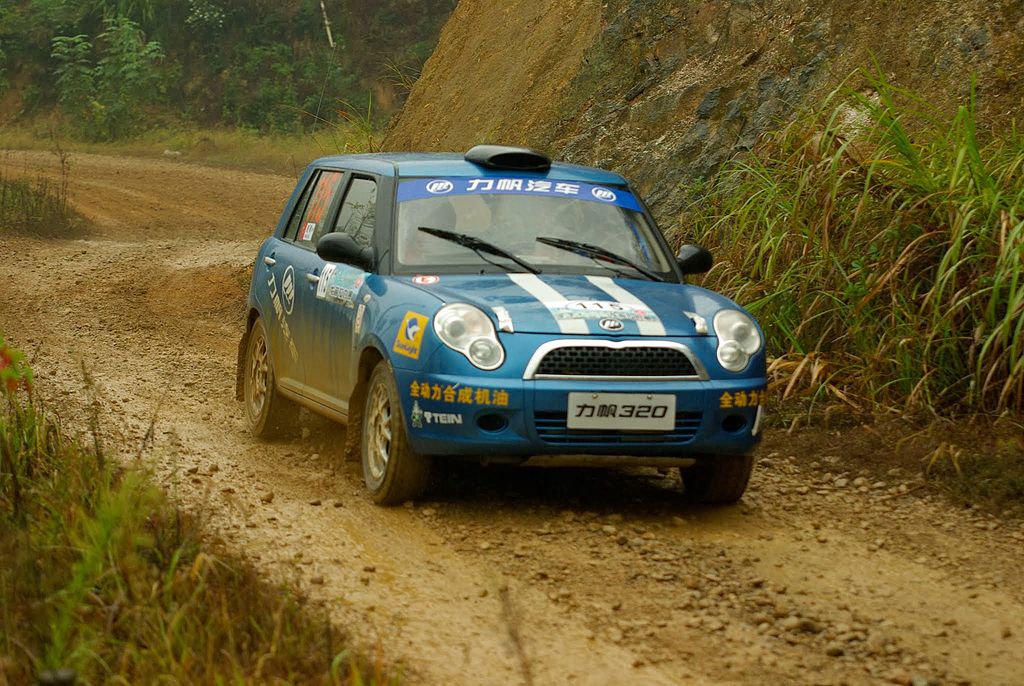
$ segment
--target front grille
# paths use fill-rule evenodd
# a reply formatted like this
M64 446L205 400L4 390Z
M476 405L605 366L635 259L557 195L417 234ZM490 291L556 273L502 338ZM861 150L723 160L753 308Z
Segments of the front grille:
M697 376L697 372L689 358L680 349L650 346L642 347L613 348L601 346L588 346L582 345L555 348L546 354L536 371L536 375L553 376L657 377L678 377Z
M609 445L649 443L654 444L684 444L693 440L700 428L702 420L702 412L677 412L674 429L669 432L643 432L605 431L589 429L583 430L568 430L567 425L567 412L543 412L537 411L534 417L536 430L540 439L551 444L598 444Z

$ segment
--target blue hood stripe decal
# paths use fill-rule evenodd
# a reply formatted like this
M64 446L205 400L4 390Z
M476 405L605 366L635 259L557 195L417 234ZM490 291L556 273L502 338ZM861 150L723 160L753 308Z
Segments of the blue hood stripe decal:
M666 330L664 325L651 308L637 296L617 284L610 277L587 276L589 282L606 293L616 301L626 305L630 305L650 311L655 317L650 320L640 320L636 321L640 334L646 336L666 336Z
M552 287L533 274L525 274L513 273L508 275L512 281L547 307L563 334L590 334L589 324L585 320L559 318L551 308L549 304L566 301L565 297Z

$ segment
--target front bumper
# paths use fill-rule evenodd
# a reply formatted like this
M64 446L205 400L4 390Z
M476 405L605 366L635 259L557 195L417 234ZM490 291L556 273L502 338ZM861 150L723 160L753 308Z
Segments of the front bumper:
M396 369L396 377L411 445L419 453L429 455L509 457L524 458L543 455L630 455L650 457L683 457L710 454L739 454L751 451L759 441L759 414L763 408L765 379L650 381L531 380L436 373ZM671 394L676 396L676 422L670 432L570 431L566 427L569 392L660 394Z

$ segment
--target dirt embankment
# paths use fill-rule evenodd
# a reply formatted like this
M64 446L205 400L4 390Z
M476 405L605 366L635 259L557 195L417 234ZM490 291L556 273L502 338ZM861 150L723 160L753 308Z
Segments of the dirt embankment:
M176 498L206 510L212 530L258 562L268 575L293 579L371 647L379 640L384 657L405 664L406 683L559 684L824 684L933 683L1018 684L1024 659L1024 572L1020 564L1023 525L951 507L919 490L914 475L897 470L881 477L851 467L830 449L796 451L786 435L769 436L748 495L739 507L715 509L683 504L677 475L648 471L446 469L426 502L408 508L380 509L367 502L355 465L338 464L339 432L312 418L294 441L268 444L250 439L233 396L234 364L248 266L292 186L292 180L160 162L81 155L74 158L73 202L97 224L89 239L68 241L0 237L0 329L31 355L41 391L64 416L72 418L94 401L80 379L83 365L95 382L105 430L135 453L138 445ZM53 170L49 155L16 157L16 166ZM155 442L144 443L146 429L155 417Z
M1024 5L1014 0L925 0L921 2L818 0L716 0L682 3L659 0L513 0L501 4L463 0L443 32L438 46L384 144L389 149L465 149L477 142L503 142L536 146L569 161L612 167L635 180L667 227L685 200L687 184L711 175L726 158L751 148L762 134L777 128L801 108L817 103L854 71L877 63L890 81L919 92L933 109L948 110L968 97L972 74L978 75L977 102L984 120L1006 127L1024 111Z

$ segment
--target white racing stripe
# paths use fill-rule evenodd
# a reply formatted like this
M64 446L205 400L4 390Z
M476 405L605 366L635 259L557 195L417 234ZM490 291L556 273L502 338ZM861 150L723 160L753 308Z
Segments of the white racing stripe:
M550 303L565 302L565 297L535 275L529 274L512 273L508 275L511 280L534 297L547 306L552 315L555 319L562 333L569 334L590 334L589 327L586 321L577 319L560 319L550 307Z
M666 330L663 324L651 308L639 298L624 288L614 283L613 278L605 277L587 276L588 280L595 286L599 288L620 303L644 308L655 314L655 319L648 321L641 320L636 321L641 335L648 336L666 336Z

